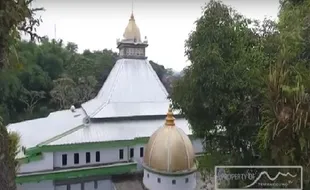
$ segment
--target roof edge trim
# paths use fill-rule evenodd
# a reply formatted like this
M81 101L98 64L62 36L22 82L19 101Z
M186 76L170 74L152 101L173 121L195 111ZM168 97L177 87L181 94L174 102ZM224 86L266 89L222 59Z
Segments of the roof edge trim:
M130 140L121 140L113 141L95 142L81 143L73 144L53 145L48 145L38 146L30 148L27 149L27 155L31 155L36 154L42 152L53 152L70 150L74 149L78 149L99 148L105 148L120 147L135 146L133 145L145 144L147 143L150 137L140 137ZM192 140L198 139L196 137L191 134L187 136Z

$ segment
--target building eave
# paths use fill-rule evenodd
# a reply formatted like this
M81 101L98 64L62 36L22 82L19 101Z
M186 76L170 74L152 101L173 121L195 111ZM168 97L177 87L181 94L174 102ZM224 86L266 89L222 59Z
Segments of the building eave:
M77 178L93 176L105 176L116 175L135 172L137 169L137 163L135 162L129 162L131 163L126 163L109 165L101 166L78 168L62 170L51 171L45 172L39 172L27 174L17 175L16 179L16 183L22 183L37 182L49 180L60 180Z
M108 148L112 148L123 147L139 145L148 143L149 137L140 137L132 140L124 140L110 141L100 142L82 143L74 144L54 145L46 145L35 147L30 148L26 150L26 154L30 156L31 155L38 155L43 152L52 152L73 150L84 149ZM192 135L188 135L191 140L193 140L197 138ZM33 161L37 161L37 159L33 159ZM43 156L39 158L43 159Z

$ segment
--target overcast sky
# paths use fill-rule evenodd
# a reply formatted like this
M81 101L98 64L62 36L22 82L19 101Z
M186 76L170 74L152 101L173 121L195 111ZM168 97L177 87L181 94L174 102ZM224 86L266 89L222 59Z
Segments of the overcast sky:
M43 21L37 32L41 35L46 35L51 38L55 38L55 24L56 26L56 39L62 39L66 42L70 41L77 44L81 53L84 49L97 50L101 50L105 48L117 51L116 44L116 39L122 37L124 30L127 25L131 13L132 5L132 0L35 0L34 7L43 7L47 10L41 14ZM201 16L201 7L209 0L187 0L187 2L180 0L134 0L134 13L136 22L140 29L142 39L146 36L148 37L149 45L147 49L147 55L149 59L159 63L169 68L179 71L188 64L187 59L184 55L184 42L187 38L190 31L194 29L194 23L197 18ZM276 18L278 10L278 0L224 0L223 2L234 7L237 11L246 16L251 18L260 19L267 17Z

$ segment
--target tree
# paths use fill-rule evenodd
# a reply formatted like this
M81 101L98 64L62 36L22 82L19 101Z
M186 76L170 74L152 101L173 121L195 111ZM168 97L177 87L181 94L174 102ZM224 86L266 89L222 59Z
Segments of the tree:
M310 99L309 95L310 89L309 53L310 25L309 17L310 13L310 6L309 1L298 1L286 0L281 2L281 8L279 16L280 46L280 53L276 56L277 62L271 68L268 76L265 81L265 94L262 112L262 126L258 135L258 141L260 145L260 150L264 159L270 163L280 165L298 165L303 166L304 176L304 189L309 189L309 177L310 173L309 166L310 161L309 157L310 145L310 124L309 115Z
M66 109L71 108L69 107L75 103L76 103L77 99L76 90L75 91L76 84L72 79L68 78L60 78L54 81L54 87L50 93L53 102L57 103L59 105L59 109Z
M36 27L39 26L41 20L34 17L35 13L39 11L43 10L43 8L29 8L33 0L22 0L16 1L8 0L4 0L0 2L0 7L1 12L0 17L0 70L8 63L8 54L10 53L9 48L10 48L9 44L11 44L17 38L19 38L19 30L29 35L32 41L40 37L34 32Z
M96 84L97 86L97 81L94 76L88 76L86 77L80 77L78 81L78 84L76 88L76 92L78 96L78 98L77 103L81 104L95 97L96 95L95 90Z
M183 77L175 83L171 96L174 107L180 109L190 123L195 135L203 139L205 148L210 155L206 157L215 162L207 167L212 168L219 159L218 154L222 158L228 158L220 161L233 165L243 165L252 164L257 161L257 149L255 141L260 119L259 109L261 102L262 90L261 76L267 70L270 63L271 52L267 51L271 46L267 46L266 38L275 33L275 29L265 21L263 24L247 19L228 6L216 1L211 1L204 9L203 15L196 22L196 30L191 33L185 45L186 53L192 64L183 71ZM218 159L211 159L212 155ZM267 31L267 26L271 27ZM256 24L253 28L252 24Z
M31 115L32 114L35 107L39 101L45 97L45 92L43 91L29 91L25 89L23 91L23 95L21 95L20 100L21 101L26 105L26 109L25 111Z
M21 0L17 1L9 0L2 0L0 3L0 73L4 67L8 65L9 61L8 60L13 51L16 38L20 37L19 36L18 31L22 31L30 35L31 39L33 40L39 36L34 32L35 27L39 25L41 19L36 19L32 16L36 13L35 12L43 9L31 9L30 4L33 0ZM8 135L6 129L3 125L1 120L0 127L1 142L0 147L1 165L0 188L8 190L12 190L16 189L15 180L15 170L12 159L16 159L11 157L10 157L8 148L9 142Z

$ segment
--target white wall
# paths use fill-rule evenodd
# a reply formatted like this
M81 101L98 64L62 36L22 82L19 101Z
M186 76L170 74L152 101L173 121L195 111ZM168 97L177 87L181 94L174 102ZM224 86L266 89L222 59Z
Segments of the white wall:
M62 152L55 152L54 155L54 167L64 167L62 168L78 166L99 164L110 163L115 162L128 161L127 152L127 147L118 147L120 148L115 148L97 149L81 150ZM67 164L66 166L62 166L62 154L67 154ZM74 164L74 155L75 153L79 153L79 164ZM90 152L91 156L91 159L90 163L86 163L86 152ZM119 159L119 149L123 149L124 151L124 156L122 160ZM96 162L96 152L100 150L100 162Z
M43 153L43 158L42 160L34 161L24 164L21 164L20 168L19 169L19 173L30 172L36 171L53 170L53 153Z
M194 173L184 176L164 176L150 172L146 170L144 170L143 182L146 187L150 190L194 190L196 186L197 182L196 181L196 173ZM171 180L175 180L176 182L174 185ZM160 183L158 183L158 178L160 178ZM186 184L186 178L188 178L188 182Z
M201 139L195 139L193 140L192 141L192 142L195 153L200 153L204 152L203 145L203 143Z
M31 183L17 184L17 190L54 190L54 185L52 181L41 181L43 182L35 183L37 182Z
M111 180L99 180L101 181L97 181L97 188L95 188L94 181L89 182L85 183L84 184L84 190L113 190L112 185L112 184ZM81 184L71 184L70 186L70 190L81 190ZM63 185L59 186L57 186L56 185L55 190L67 190L67 185Z
M138 168L138 170L143 170L142 165L143 161L143 157L140 157L140 148L143 147L144 152L145 150L145 145L147 144L138 144L138 145L127 147L108 148L102 149L79 150L75 151L60 152L56 152L55 151L53 161L54 159L54 167L62 167L64 168L78 166L88 166L96 164L112 163L116 162L127 161L131 160L130 155L130 148L134 148L134 156L133 160L137 162ZM199 139L194 139L196 140L192 140L192 142L194 149L195 153L199 153L203 152L203 148L202 141ZM67 164L66 166L62 166L62 154L67 154ZM75 153L79 153L79 164L74 164L74 155ZM91 160L90 163L86 163L86 152L90 152L91 156ZM123 149L124 151L124 156L122 160L119 159L119 149ZM100 151L100 162L96 162L96 151Z
M142 162L143 164L143 159L145 152L145 148L146 144L138 144L140 145L136 145L128 148L133 148L134 148L134 159L133 157L134 161L138 162L137 163L137 169L142 171L143 169ZM140 157L140 148L143 147L143 157ZM130 155L130 149L129 149L128 156Z

